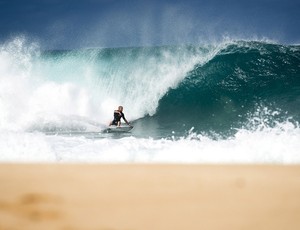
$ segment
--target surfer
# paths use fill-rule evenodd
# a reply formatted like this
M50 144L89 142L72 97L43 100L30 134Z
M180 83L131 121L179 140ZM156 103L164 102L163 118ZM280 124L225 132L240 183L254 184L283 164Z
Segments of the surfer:
M128 125L131 127L132 127L128 121L127 121L123 112L123 106L119 106L117 110L114 110L114 117L113 121L110 122L109 126L114 125L120 127L121 123L121 118L123 118L123 119L126 123Z

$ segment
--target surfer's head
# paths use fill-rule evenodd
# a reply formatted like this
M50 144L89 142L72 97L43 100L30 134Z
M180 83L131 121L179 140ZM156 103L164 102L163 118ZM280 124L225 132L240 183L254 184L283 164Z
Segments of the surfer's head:
M122 112L123 110L123 106L120 106L119 105L118 110Z

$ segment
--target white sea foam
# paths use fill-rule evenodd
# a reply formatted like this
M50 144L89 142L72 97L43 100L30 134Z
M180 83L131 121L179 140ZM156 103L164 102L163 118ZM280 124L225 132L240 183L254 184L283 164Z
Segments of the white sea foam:
M47 135L39 133L12 132L0 133L0 144L1 148L0 161L5 162L69 162L108 163L130 163L134 162L145 163L265 163L288 164L296 164L300 163L300 156L299 152L300 144L300 128L289 122L285 122L274 128L266 128L262 130L251 131L243 129L239 130L233 137L226 139L212 139L206 136L191 132L188 136L177 139L164 139L138 138L131 136L120 138L101 138L97 139L87 138L84 134L76 136Z

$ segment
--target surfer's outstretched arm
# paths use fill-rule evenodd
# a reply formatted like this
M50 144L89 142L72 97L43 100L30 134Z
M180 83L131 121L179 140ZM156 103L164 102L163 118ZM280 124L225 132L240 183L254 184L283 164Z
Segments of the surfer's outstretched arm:
M123 115L123 118L127 125L132 126L126 119Z

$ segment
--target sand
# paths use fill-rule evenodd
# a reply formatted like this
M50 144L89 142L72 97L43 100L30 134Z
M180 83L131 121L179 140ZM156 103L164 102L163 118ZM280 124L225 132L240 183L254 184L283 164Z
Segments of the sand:
M242 230L280 230L284 229L293 230L300 230L300 166L258 165L207 165L113 164L83 165L61 164L0 164L0 229L11 230L26 229L99 230L210 230L215 229Z

